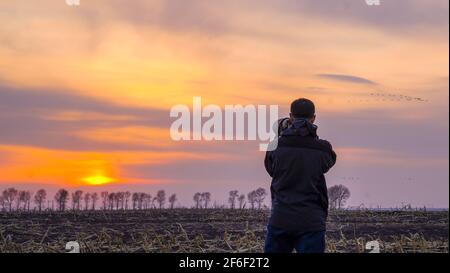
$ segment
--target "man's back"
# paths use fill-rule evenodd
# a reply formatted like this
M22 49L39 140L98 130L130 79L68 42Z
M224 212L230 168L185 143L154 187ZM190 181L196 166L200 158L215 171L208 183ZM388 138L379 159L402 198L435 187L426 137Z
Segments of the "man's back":
M279 139L277 148L273 151L266 152L265 165L267 171L272 178L271 190L272 200L272 212L269 225L278 228L300 232L324 231L328 208L328 202L327 189L324 174L336 163L336 155L333 151L331 145L326 141L318 139L315 131L316 127L304 119L295 120L291 127L284 131Z

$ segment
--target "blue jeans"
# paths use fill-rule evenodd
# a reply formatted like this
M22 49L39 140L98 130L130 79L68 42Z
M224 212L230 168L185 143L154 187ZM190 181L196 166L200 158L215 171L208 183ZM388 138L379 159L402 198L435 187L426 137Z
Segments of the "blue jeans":
M291 253L295 249L299 253L324 253L325 249L325 231L309 232L302 232L288 231L268 225L267 230L267 234L264 251L266 253Z

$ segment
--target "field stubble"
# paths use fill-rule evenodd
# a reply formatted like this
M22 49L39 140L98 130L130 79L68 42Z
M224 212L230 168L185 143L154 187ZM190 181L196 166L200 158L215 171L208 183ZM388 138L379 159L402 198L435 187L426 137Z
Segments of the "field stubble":
M245 252L262 252L266 225L269 214L268 210L191 209L152 209L139 211L88 211L13 213L0 212L0 252L66 252L65 246L68 241L76 241L80 244L81 252L228 252L236 253ZM448 211L438 212L416 211L381 211L360 210L330 212L327 234L327 252L365 252L366 242L376 240L380 243L380 252L448 252Z

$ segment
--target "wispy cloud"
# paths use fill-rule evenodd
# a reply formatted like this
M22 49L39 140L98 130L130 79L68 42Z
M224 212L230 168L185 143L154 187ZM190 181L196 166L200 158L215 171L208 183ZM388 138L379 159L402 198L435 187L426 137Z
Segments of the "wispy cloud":
M316 76L321 78L334 80L338 81L354 83L361 84L376 84L375 82L365 78L351 75L339 74L317 74Z
M90 97L73 94L69 91L43 90L5 87L0 85L0 108L4 114L0 115L0 127L3 131L0 135L0 143L12 145L31 145L48 148L76 150L135 149L148 149L149 145L144 145L140 142L116 143L106 141L91 133L98 130L111 130L111 128L119 128L134 126L141 128L145 128L149 139L154 139L155 135L147 131L153 130L157 131L166 130L170 123L170 119L166 111L149 107L143 108L120 105ZM157 147L159 142L155 141L153 146ZM89 138L81 137L89 133Z
M388 32L407 34L414 30L422 29L426 27L432 28L448 36L449 6L449 2L445 0L425 1L427 0L403 0L385 1L379 6L375 7L367 5L364 0L338 0L328 1L303 0L299 1L276 1L275 7L283 10L288 13L293 13L305 15L339 23L357 24L366 26ZM428 30L428 34L432 33Z

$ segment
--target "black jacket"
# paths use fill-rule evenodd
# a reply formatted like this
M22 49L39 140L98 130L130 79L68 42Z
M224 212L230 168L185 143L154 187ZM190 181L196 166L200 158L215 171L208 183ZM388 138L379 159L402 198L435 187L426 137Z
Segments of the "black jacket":
M275 150L266 152L265 163L266 170L272 178L271 188L272 204L272 210L269 225L288 230L304 232L319 231L325 230L325 225L328 212L328 199L326 182L324 175L336 162L336 155L329 142L319 139L316 133L317 127L304 119L298 119L287 129L281 135L278 140L278 145Z

